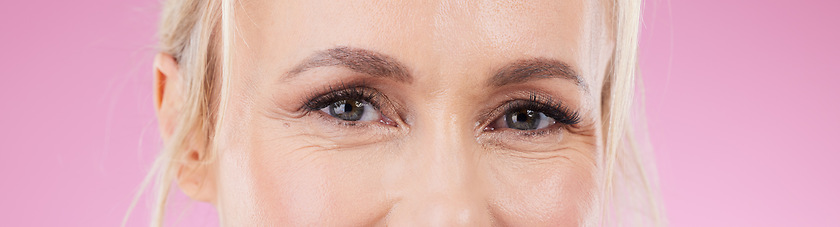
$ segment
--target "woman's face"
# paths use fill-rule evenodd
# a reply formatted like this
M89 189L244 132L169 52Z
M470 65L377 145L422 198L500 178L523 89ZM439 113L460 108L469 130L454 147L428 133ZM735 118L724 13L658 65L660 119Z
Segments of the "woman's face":
M235 37L229 100L218 135L218 157L212 165L215 198L211 200L218 208L223 224L238 226L455 226L459 225L538 226L575 226L584 224L597 200L601 151L600 96L605 72L614 46L608 28L608 6L596 1L574 0L516 1L275 1L243 1L235 6L237 30Z

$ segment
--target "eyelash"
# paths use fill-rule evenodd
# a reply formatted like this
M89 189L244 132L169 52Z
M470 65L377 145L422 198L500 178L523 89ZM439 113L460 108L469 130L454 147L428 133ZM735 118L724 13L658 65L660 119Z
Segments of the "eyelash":
M310 98L307 98L303 107L308 111L317 111L326 107L337 101L348 99L363 101L370 103L375 109L380 110L381 108L380 101L381 93L371 88L361 85L350 85L342 84L336 87L330 86L326 88L327 92L316 95L310 95Z

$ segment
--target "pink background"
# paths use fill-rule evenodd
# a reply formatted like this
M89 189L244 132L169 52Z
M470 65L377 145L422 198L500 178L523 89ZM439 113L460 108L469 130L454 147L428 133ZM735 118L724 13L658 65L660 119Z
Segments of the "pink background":
M641 56L651 137L660 171L660 181L669 219L672 226L840 226L840 104L840 18L838 1L757 1L684 1L648 0L645 9ZM157 1L108 1L104 0L42 1L6 1L0 9L0 74L0 207L0 226L118 226L160 143L152 107L151 63L158 10ZM213 226L218 222L211 206L194 203L192 211L184 213L179 225ZM129 223L132 227L147 225L149 216L147 198L142 200Z

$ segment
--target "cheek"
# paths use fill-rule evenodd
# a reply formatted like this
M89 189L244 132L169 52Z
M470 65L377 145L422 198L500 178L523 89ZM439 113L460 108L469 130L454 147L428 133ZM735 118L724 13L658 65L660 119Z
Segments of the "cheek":
M380 167L369 158L359 152L341 152L324 149L293 137L252 139L248 149L228 150L233 157L223 157L220 161L230 163L220 165L221 186L229 189L220 192L221 201L231 201L220 205L219 209L226 224L237 225L282 226L331 226L344 225L357 226L374 224L388 213L387 204L380 181Z
M533 163L503 164L494 166L491 171L494 187L491 197L491 206L495 216L506 226L580 226L587 216L593 202L595 189L594 170L593 165L584 164L579 159L577 164L573 156L568 159L557 162Z

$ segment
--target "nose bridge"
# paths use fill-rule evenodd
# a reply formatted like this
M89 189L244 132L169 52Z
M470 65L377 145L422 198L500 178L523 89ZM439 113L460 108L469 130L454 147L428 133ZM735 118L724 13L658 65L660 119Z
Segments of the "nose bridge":
M439 190L450 190L458 187L462 187L469 179L473 171L471 159L473 152L470 148L469 139L464 137L471 134L467 132L463 126L463 116L452 108L451 104L447 105L445 101L442 101L442 106L432 109L427 117L425 131L421 132L425 138L421 138L420 143L428 145L418 147L420 151L428 154L427 161L429 162L427 172L432 188L439 188Z
M405 181L405 192L390 214L389 223L398 226L412 225L425 226L473 226L480 225L488 220L486 205L482 196L481 189L476 170L477 160L476 147L467 117L457 111L457 106L443 98L437 97L419 117L413 135L416 139L412 147L413 169ZM442 97L448 96L444 91Z

